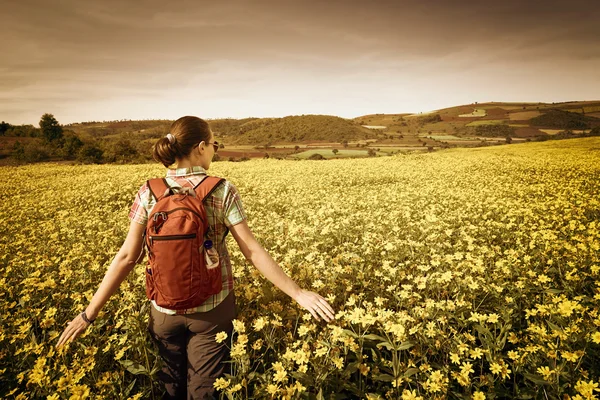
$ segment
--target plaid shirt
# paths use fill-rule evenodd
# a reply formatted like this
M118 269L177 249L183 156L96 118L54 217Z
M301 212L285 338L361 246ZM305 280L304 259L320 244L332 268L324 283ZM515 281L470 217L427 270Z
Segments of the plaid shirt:
M195 313L208 311L220 304L233 289L233 277L230 258L227 249L225 239L230 227L246 219L241 199L236 187L227 180L217 186L204 202L209 226L208 237L212 240L219 254L219 259L221 266L223 287L221 292L210 297L200 306L190 309L176 311L160 307L152 300L153 306L159 311L170 315ZM208 174L201 166L194 166L190 168L168 169L166 176L167 183L171 187L193 187L200 182ZM145 182L138 192L129 214L129 219L141 224L146 225L150 213L156 201L150 193Z

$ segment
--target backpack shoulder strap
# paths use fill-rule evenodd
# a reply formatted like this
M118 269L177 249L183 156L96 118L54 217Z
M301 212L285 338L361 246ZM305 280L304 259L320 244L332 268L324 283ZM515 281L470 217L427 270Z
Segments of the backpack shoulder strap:
M212 176L206 176L203 180L194 187L197 196L203 201L210 195L221 182L225 181L225 179L220 177Z
M156 179L151 179L147 181L147 185L149 189L151 194L154 198L157 201L164 197L165 192L170 189L167 183L165 178L154 178Z

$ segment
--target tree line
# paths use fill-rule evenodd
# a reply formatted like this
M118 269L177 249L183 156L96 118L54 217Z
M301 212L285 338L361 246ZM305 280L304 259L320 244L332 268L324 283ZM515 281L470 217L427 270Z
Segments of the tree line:
M31 125L15 125L2 121L0 125L0 136L10 137L29 138L25 140L18 140L13 144L11 156L18 162L29 163L33 162L70 160L85 163L128 163L132 162L139 163L151 160L151 144L142 142L134 142L125 138L120 138L116 140L104 140L81 138L74 132L63 127L56 119L53 114L46 113L41 116L38 129Z

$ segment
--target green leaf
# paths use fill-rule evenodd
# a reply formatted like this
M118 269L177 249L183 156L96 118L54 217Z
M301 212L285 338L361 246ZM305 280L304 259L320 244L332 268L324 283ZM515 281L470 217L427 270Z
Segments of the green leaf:
M379 375L374 375L373 378L374 380L386 382L391 382L395 380L395 379L392 375L386 374L377 374Z
M376 341L387 341L387 339L381 336L373 334L369 334L363 336L364 339Z
M125 392L125 396L129 396L129 395L133 389L135 385L136 381L136 379L134 379L127 388Z
M409 377L419 372L419 369L417 368L410 368L402 375L405 377Z
M130 360L122 360L124 361L119 361L129 372L135 375L144 374L146 374L147 371L145 367L138 363L136 363Z
M345 369L345 372L347 372L351 374L357 371L358 370L358 366L359 362L354 362L348 364Z
M378 348L384 347L388 349L389 350L394 350L394 346L389 342L385 341L387 342L381 342L378 344L377 345Z
M539 385L550 385L550 382L545 381L544 379L538 376L533 374L525 373L524 375L526 379L527 379Z
M546 321L549 327L555 331L562 333L564 333L563 329L555 324L549 321Z
M406 341L402 343L395 349L398 350L406 350L411 348L415 345L414 343L409 341Z
M316 400L324 400L323 393L322 389L320 389L317 395Z
M347 329L345 329L342 331L351 337L356 338L358 338L358 335L352 331Z

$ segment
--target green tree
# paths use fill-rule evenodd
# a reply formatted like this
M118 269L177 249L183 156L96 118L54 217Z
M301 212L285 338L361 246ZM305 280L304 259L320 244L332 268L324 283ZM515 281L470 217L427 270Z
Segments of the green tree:
M75 133L71 132L67 132L64 136L64 140L62 150L62 156L66 159L74 159L76 156L79 150L84 144Z
M103 158L103 150L98 147L92 143L85 143L78 152L77 156L77 160L84 163L95 163L97 164L102 162Z
M48 159L50 155L48 149L40 139L34 139L36 140L23 144L18 141L14 144L13 149L13 156L19 161L27 163L32 163L37 162L44 161Z
M39 123L43 138L49 143L60 143L63 138L63 131L62 127L55 118L52 114L45 113L42 117Z
M11 128L12 128L12 125L3 121L0 124L0 136L4 136L7 131Z
M334 155L337 155L338 151L339 153L338 149L334 148L332 151Z
M125 163L129 163L133 162L138 161L139 157L139 153L133 144L129 139L124 138L120 138L117 140L106 143L103 147L103 154L102 158L108 162Z

